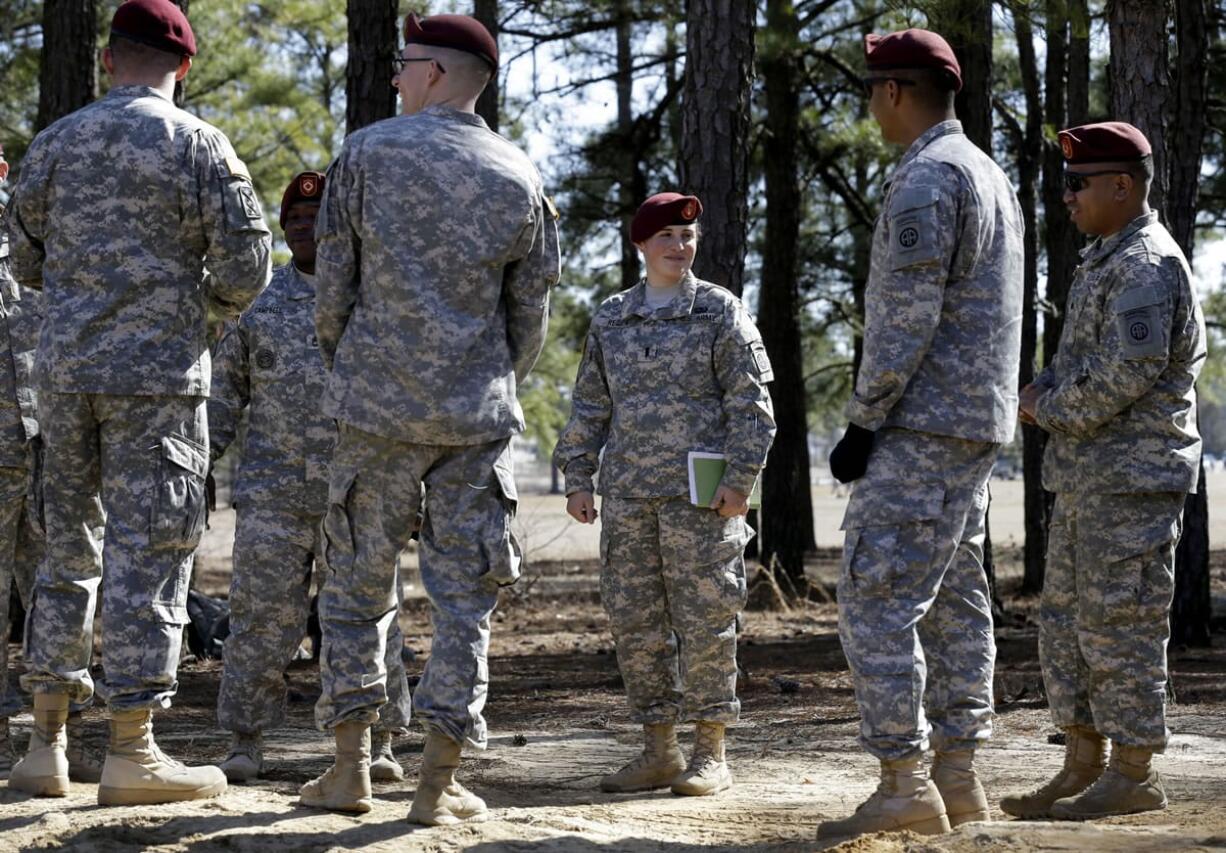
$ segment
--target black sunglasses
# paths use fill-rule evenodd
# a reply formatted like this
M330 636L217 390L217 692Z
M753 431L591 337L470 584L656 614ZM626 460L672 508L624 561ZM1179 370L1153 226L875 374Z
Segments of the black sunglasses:
M393 69L396 74L401 73L407 64L413 62L434 62L438 68L440 73L446 73L445 68L433 58L425 57L408 58L400 56L393 56L391 59L393 65Z
M1064 185L1067 190L1073 193L1079 193L1088 183L1087 178L1096 176L1107 175L1122 175L1120 174L1132 175L1132 173L1124 170L1102 170L1104 171L1086 172L1064 172Z
M871 97L873 88L875 84L891 81L895 82L898 86L916 85L916 81L908 79L889 76L867 76L860 79L865 95Z

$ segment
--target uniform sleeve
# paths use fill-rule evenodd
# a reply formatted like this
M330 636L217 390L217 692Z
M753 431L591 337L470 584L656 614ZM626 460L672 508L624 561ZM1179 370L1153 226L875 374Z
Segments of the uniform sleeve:
M845 412L850 421L873 432L881 427L927 354L939 325L951 260L955 250L960 219L961 176L951 172L925 172L909 176L905 184L894 189L878 227L885 231L874 239L884 242L884 252L873 252L872 286L866 296L862 359L854 392Z
M252 302L269 281L271 269L271 234L266 224L246 166L239 159L224 136L201 132L196 138L195 161L201 217L208 245L204 261L209 272L205 286L206 298L211 315L218 319L236 319Z
M17 282L26 287L41 290L43 285L42 275L45 252L44 242L46 231L46 162L43 153L45 148L37 137L22 162L22 178L18 183L4 217L9 239L10 261L10 273Z
M612 403L605 375L602 352L598 336L593 328L588 334L572 394L572 411L568 422L560 434L553 455L553 464L564 473L566 496L581 491L594 491L593 479L598 469L600 454L606 442L612 416Z
M207 403L210 455L214 461L223 455L236 436L242 412L250 402L250 379L248 329L240 322L229 327L222 338L213 360L211 393Z
M727 465L721 484L743 494L749 495L764 464L776 431L772 402L766 386L774 377L759 331L741 304L737 302L729 311L716 341L715 360L716 377L722 390L722 402L727 434L724 452L727 459Z
M508 267L504 281L504 293L506 301L508 338L517 381L522 383L538 358L545 342L549 311L549 290L560 280L560 254L557 226L552 203L542 195L537 198L533 219L531 241L526 255Z
M1098 347L1087 354L1069 375L1057 377L1053 386L1038 398L1034 420L1048 432L1087 437L1145 394L1167 367L1178 288L1174 273L1149 263L1140 266L1109 292L1102 326L1097 331Z
M316 222L317 253L315 276L316 299L315 326L321 356L327 370L331 371L336 351L357 302L359 286L360 229L360 202L356 176L352 169L352 151L347 143L339 158L328 169L324 195Z

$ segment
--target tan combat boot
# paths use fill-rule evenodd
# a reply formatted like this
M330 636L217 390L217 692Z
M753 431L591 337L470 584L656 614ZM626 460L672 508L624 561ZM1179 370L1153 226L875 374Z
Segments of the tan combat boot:
M695 730L695 747L689 763L684 772L671 784L671 790L674 794L690 796L710 795L731 788L732 779L726 763L724 738L725 728L724 723L698 721Z
M372 733L370 777L372 781L381 783L402 781L405 777L404 770L397 760L392 749L392 735L385 729L374 729Z
M1163 809L1167 807L1167 800L1160 777L1151 762L1153 753L1152 749L1124 746L1113 742L1109 766L1095 783L1079 795L1059 800L1051 807L1051 817L1062 820L1086 820Z
M229 782L236 783L244 783L258 779L264 769L262 732L247 733L235 731L232 735L228 756L219 766Z
M11 769L8 785L10 789L22 791L36 796L57 797L65 796L69 789L69 769L66 751L67 742L66 725L69 703L67 693L34 693L34 725L26 755Z
M1090 727L1074 726L1065 729L1066 735L1064 765L1054 778L1034 791L1004 797L1000 802L1001 809L1011 816L1027 819L1041 819L1050 817L1053 804L1058 800L1075 796L1088 788L1102 775L1106 761L1106 738Z
M336 750L334 765L321 776L303 785L300 790L300 803L306 806L353 813L366 813L372 809L372 794L370 772L370 726L362 722L343 722L336 725L334 731Z
M941 795L951 827L974 821L990 821L991 817L984 789L973 767L974 751L969 750L935 752L931 772L931 778Z
M124 710L112 709L110 713L110 739L98 791L98 805L110 806L166 803L211 798L225 792L227 782L221 770L213 766L189 767L165 755L155 742L152 730L152 711L146 708Z
M650 790L669 786L685 768L685 760L677 740L675 726L671 723L644 724L645 743L642 753L615 773L601 777L600 788L604 792L626 793Z
M423 759L417 788L407 818L408 822L431 826L454 824L467 820L485 818L487 811L484 801L463 787L454 777L460 761L461 745L440 733L429 730L423 753Z
M67 739L66 754L69 765L69 777L71 781L83 783L96 784L100 781L102 772L102 760L98 754L102 752L99 739L88 728L80 712L69 714L66 724Z
M850 817L835 821L825 821L818 826L817 835L818 840L856 836L871 833L909 830L919 834L938 834L950 831L950 826L941 796L935 784L927 778L922 763L922 754L908 758L881 762L881 780L875 792Z

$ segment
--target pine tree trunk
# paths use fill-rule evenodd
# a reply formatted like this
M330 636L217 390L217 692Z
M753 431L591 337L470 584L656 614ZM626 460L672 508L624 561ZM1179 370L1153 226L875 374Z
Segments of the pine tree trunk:
M97 81L96 55L97 49L96 0L45 0L43 8L43 41L40 65L40 86L36 130L41 130L56 120L88 104L96 97Z
M803 580L803 553L815 547L809 473L808 433L797 268L797 248L803 212L796 164L799 111L798 59L800 55L799 28L792 0L767 0L766 17L771 43L760 59L766 104L763 162L766 200L766 217L758 316L758 324L776 376L771 388L777 431L763 477L763 507L760 518L762 563L771 567L773 560L794 580Z
M1149 193L1149 204L1166 223L1169 159L1167 147L1171 94L1168 41L1168 0L1108 0L1107 14L1111 46L1109 68L1111 87L1111 112L1137 127L1145 134L1151 145L1155 175Z
M618 19L615 30L616 52L616 69L615 86L617 97L617 125L620 144L620 173L618 183L618 204L621 214L621 266L622 288L626 289L636 284L640 276L639 254L630 236L630 224L638 205L645 201L636 193L639 182L639 157L634 145L633 76L632 24L628 2L621 0L618 6Z
M963 86L956 99L956 112L969 139L988 154L992 154L992 46L993 42L992 19L992 3L987 0L946 0L932 9L930 16L934 29L943 35L953 48L961 69Z
M682 102L682 141L679 166L683 191L699 196L704 205L702 246L694 266L697 276L723 286L739 296L742 292L748 221L749 128L756 4L742 0L688 0L686 7L686 60Z
M1203 0L1180 0L1175 7L1176 44L1174 120L1169 138L1170 167L1167 200L1168 222L1173 235L1191 263L1194 246L1194 229L1206 120L1206 75L1210 25ZM1171 613L1172 642L1177 645L1205 646L1209 644L1211 612L1208 519L1208 502L1203 458L1199 472L1197 493L1188 495L1185 502L1183 534L1176 553L1175 590Z
M478 99L476 107L477 113L496 134L499 129L500 81L496 72ZM486 27L497 42L499 37L499 0L474 0L473 16Z
M396 91L391 84L393 73L392 58L397 55L398 43L397 0L347 0L348 38L348 55L346 77L346 134L351 133L363 127L394 115L396 107Z

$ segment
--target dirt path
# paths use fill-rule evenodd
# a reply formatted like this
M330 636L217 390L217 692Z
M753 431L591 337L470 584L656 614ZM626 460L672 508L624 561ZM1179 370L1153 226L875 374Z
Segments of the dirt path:
M330 850L612 851L813 850L817 823L849 812L875 785L875 765L855 744L858 723L849 676L838 644L833 605L817 605L786 614L747 613L741 643L743 722L730 736L730 758L737 785L717 798L689 799L666 794L608 796L595 790L598 777L636 754L638 732L628 721L603 613L585 582L560 595L546 595L542 585L525 598L508 598L497 619L491 667L490 750L466 756L462 776L493 809L486 823L424 830L405 823L413 783L377 786L375 810L359 819L297 808L297 787L327 767L330 744L312 725L312 700L318 695L317 674L311 663L296 664L289 675L293 697L289 725L269 736L270 778L202 803L121 809L98 809L93 785L78 785L62 800L37 800L0 786L0 850L136 851L244 851L301 853ZM1173 805L1167 811L1086 825L1011 822L971 825L939 838L892 836L857 840L839 849L903 851L1064 850L1226 850L1226 651L1215 649L1176 656L1171 749L1158 761ZM1059 767L1062 748L1046 742L1051 730L1039 678L1033 626L1001 629L997 684L999 732L979 761L991 798L1043 781ZM187 661L180 671L182 687L174 708L158 717L157 736L169 753L198 762L216 761L225 753L226 735L216 729L213 710L221 664ZM430 647L423 602L410 600L400 619L420 664ZM420 762L421 736L416 731L395 746L412 781ZM591 566L554 566L553 577L591 577ZM31 722L28 713L15 718L16 737L24 743ZM100 730L103 712L94 709L88 717Z

